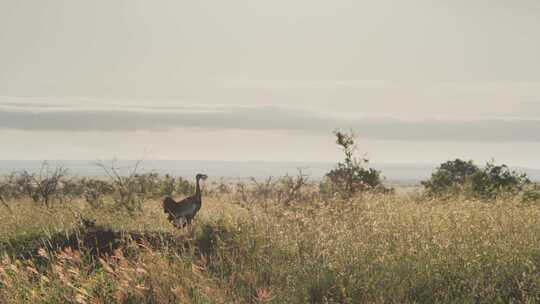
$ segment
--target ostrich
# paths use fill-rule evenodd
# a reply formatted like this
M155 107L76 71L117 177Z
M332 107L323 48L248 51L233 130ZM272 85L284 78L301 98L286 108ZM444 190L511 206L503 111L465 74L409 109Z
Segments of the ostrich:
M164 199L163 204L164 213L168 214L168 219L175 227L179 228L184 227L188 224L191 224L191 222L194 217L200 209L202 204L200 183L199 182L201 179L204 180L208 177L204 174L196 174L196 191L194 195L186 198L181 201L177 202L175 200L168 196Z

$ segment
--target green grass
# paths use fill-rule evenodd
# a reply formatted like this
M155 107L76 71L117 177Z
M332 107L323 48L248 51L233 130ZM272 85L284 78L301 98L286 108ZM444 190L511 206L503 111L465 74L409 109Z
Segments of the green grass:
M13 215L0 207L0 303L141 303L387 303L497 303L540 303L540 205L506 201L490 202L457 200L444 201L424 200L413 194L359 196L349 201L335 200L325 202L319 199L295 202L288 206L280 206L270 203L244 210L230 195L217 195L207 198L193 226L189 229L177 230L168 223L157 201L146 201L142 212L134 215L108 210L90 210L81 201L47 210L24 201L16 202ZM85 238L106 231L115 237L114 246L97 254ZM95 221L97 227L87 228L80 223L80 216Z

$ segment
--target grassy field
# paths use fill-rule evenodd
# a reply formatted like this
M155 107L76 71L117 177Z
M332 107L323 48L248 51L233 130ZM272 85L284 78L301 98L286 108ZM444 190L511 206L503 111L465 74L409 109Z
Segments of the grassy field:
M427 200L414 192L384 195L359 195L349 200L308 198L281 205L269 202L243 206L233 194L215 194L207 196L193 226L183 230L176 230L166 219L157 200L145 202L142 212L132 214L108 208L93 209L78 201L46 208L24 200L14 203L12 214L0 205L0 303L347 303L428 303L437 302L460 303L540 303L540 205L509 201L487 202L458 199L447 201Z

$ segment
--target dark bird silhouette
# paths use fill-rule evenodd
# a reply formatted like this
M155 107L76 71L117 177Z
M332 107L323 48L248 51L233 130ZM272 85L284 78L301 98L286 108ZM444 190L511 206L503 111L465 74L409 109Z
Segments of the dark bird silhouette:
M191 222L197 213L201 209L202 203L201 191L200 184L200 180L205 180L208 176L204 174L196 174L196 191L194 195L186 198L181 201L177 202L175 200L168 196L164 199L163 204L164 213L168 214L168 219L175 227L180 228L184 227L187 225L191 224Z

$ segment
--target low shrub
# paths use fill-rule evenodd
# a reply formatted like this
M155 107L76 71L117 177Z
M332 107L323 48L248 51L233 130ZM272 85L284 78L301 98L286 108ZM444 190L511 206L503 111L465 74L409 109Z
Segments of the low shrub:
M365 168L369 161L368 157L359 158L354 155L357 149L355 142L355 134L351 132L349 134L339 131L335 131L336 141L344 153L344 161L338 163L334 169L327 173L320 185L320 191L324 196L329 197L338 196L344 198L349 198L358 192L368 191L383 192L387 192L391 190L387 188L383 185L383 179L379 170L371 168Z
M441 164L432 174L430 179L421 182L428 196L449 197L458 195L462 195L477 199L491 200L505 196L512 197L519 195L532 183L526 174L511 170L506 164L498 165L492 162L488 162L485 167L481 168L475 165L471 160L467 161L458 159Z

